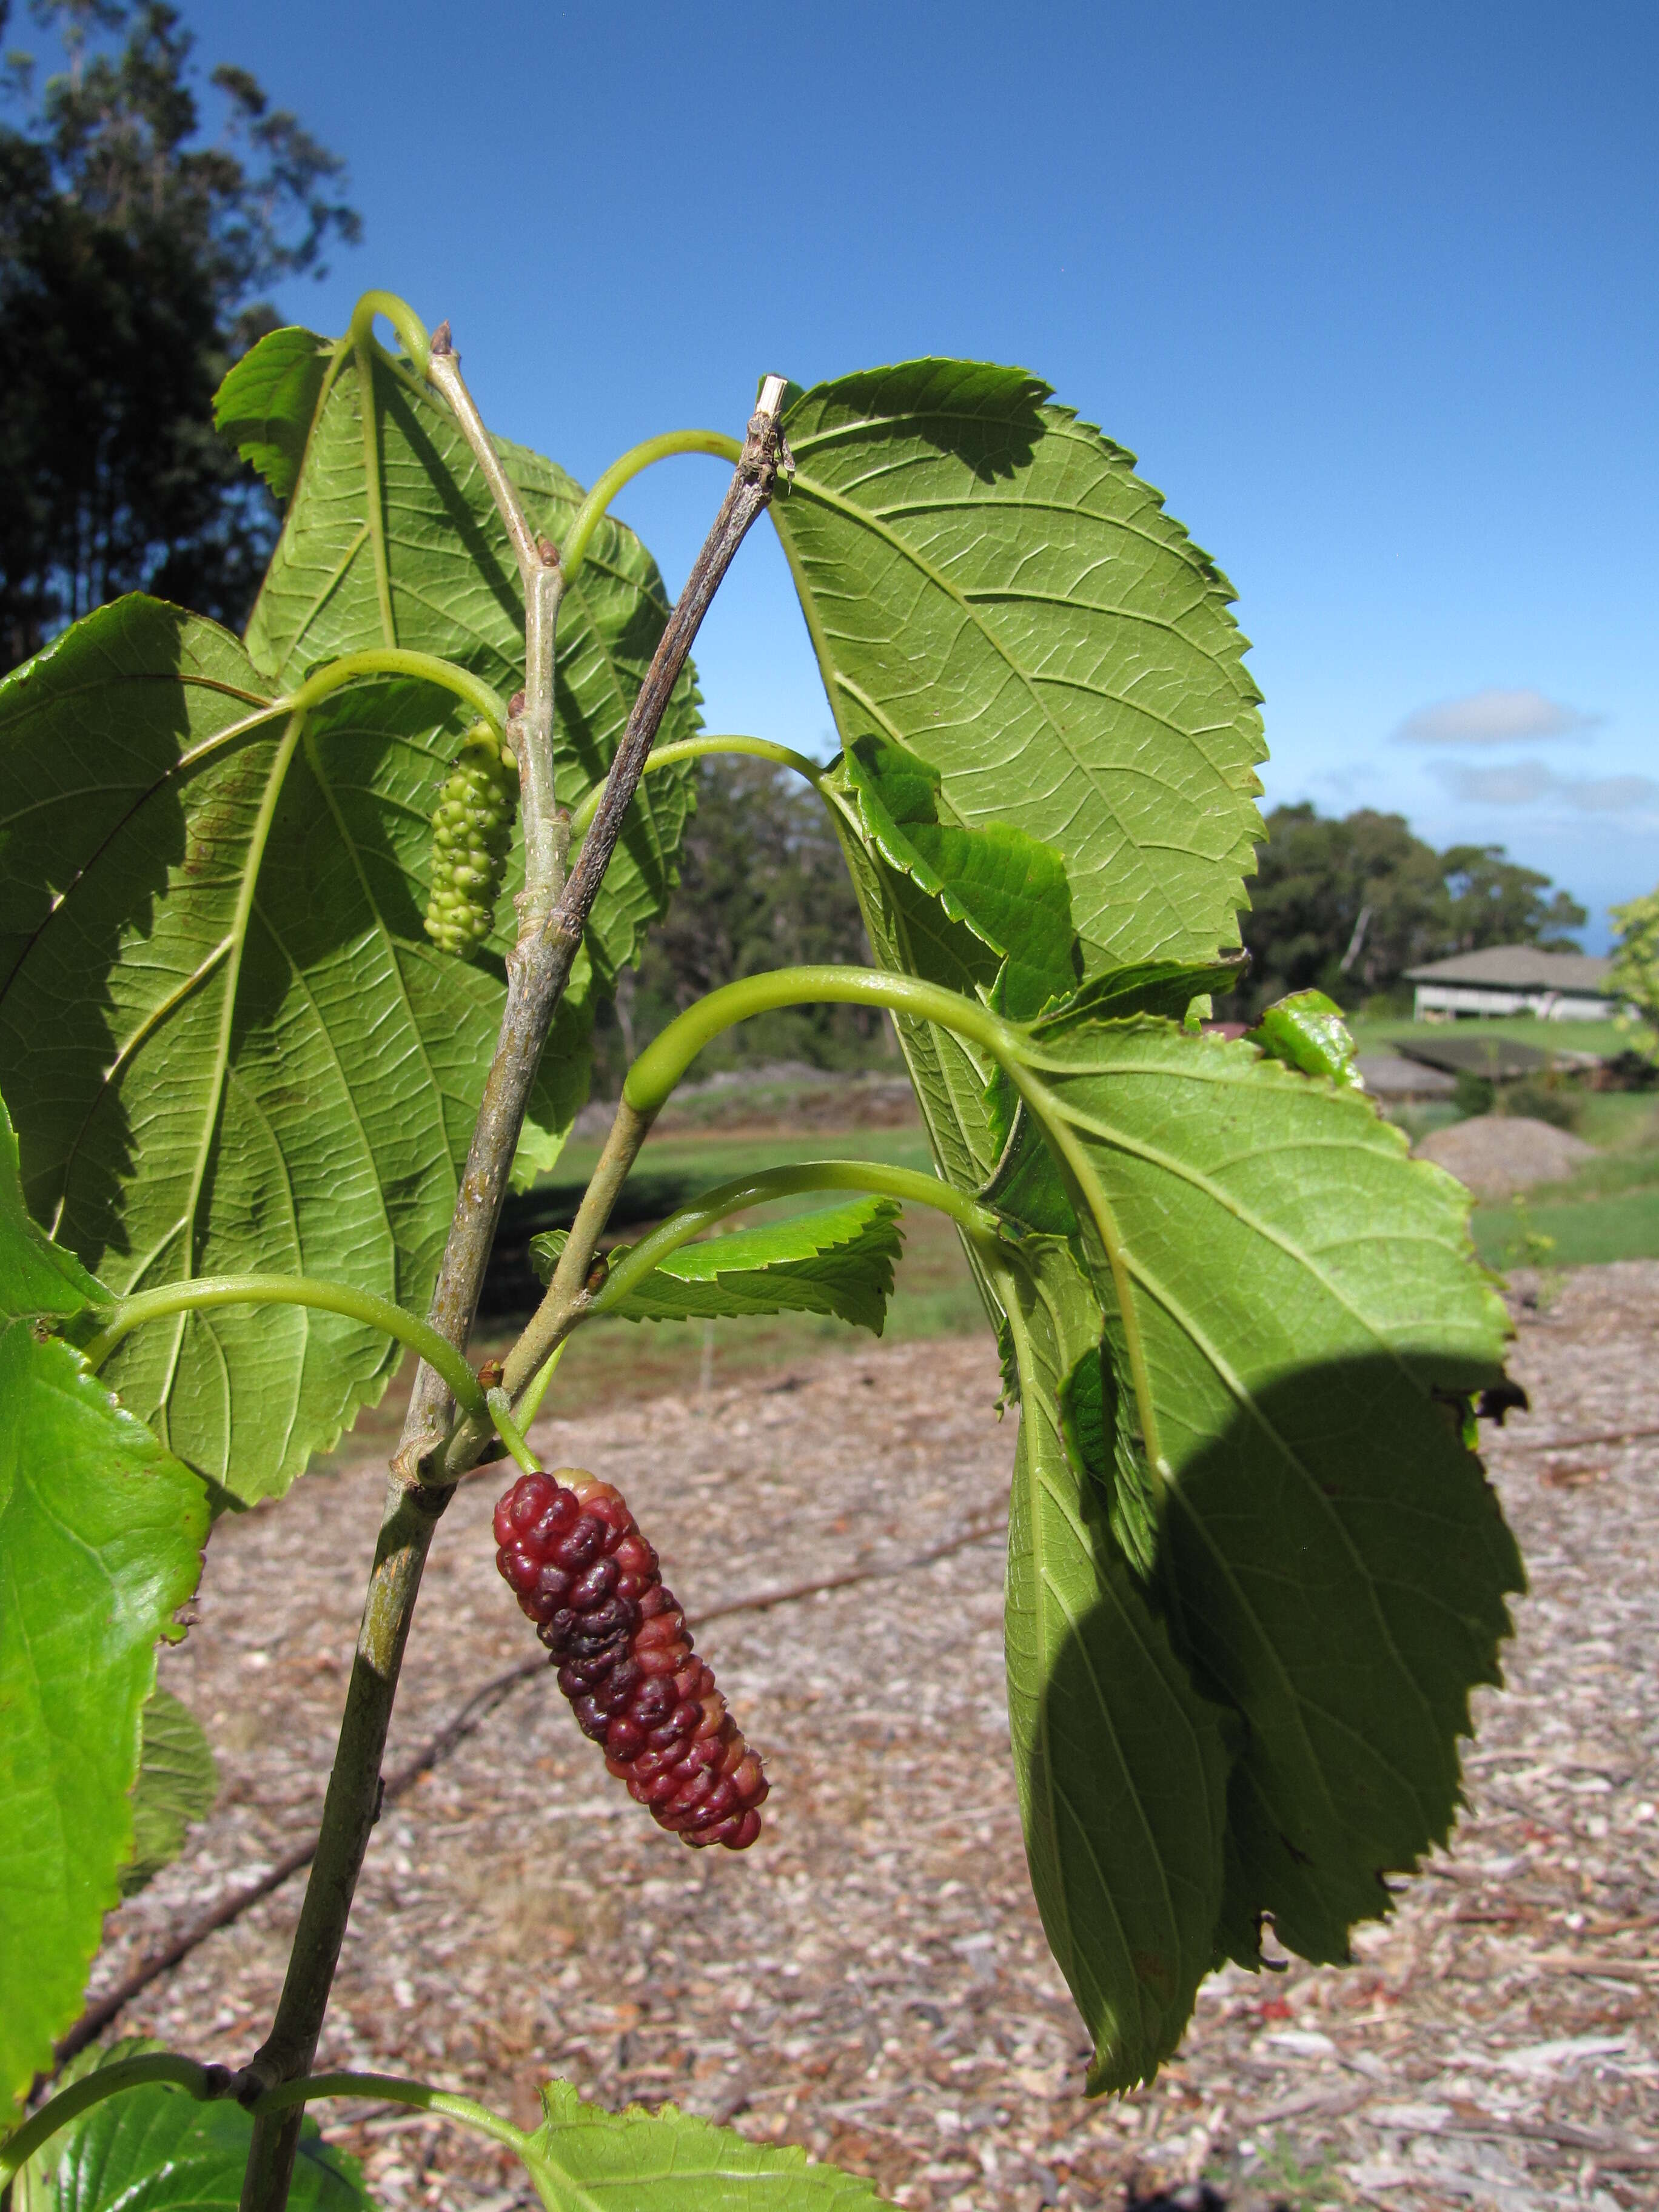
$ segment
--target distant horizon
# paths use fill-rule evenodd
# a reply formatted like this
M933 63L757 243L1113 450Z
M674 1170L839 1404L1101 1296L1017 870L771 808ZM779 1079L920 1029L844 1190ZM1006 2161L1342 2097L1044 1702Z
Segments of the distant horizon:
M1459 845L1499 846L1507 860L1514 862L1519 859L1497 839L1482 840L1459 836L1439 841L1425 837L1401 808L1362 801L1357 806L1338 809L1322 806L1312 799L1268 799L1265 796L1257 802L1265 819L1278 808L1303 805L1313 805L1318 818L1341 821L1364 811L1402 820L1410 832L1441 854ZM1601 957L1609 951L1615 933L1605 915L1598 918L1592 909L1585 923L1572 929L1550 933L1576 940L1581 951ZM1574 892L1571 884L1552 876L1550 890L1568 892L1581 906L1589 904ZM1601 943L1586 943L1599 929ZM1247 896L1255 879L1253 876L1246 878ZM1521 860L1520 865L1530 866L1534 863ZM1258 850L1265 850L1267 839Z
M181 0L206 71L234 61L348 161L366 242L276 296L283 314L334 332L371 285L404 293L429 325L448 317L489 421L591 483L618 450L684 422L740 429L762 371L801 381L930 353L1024 362L1122 445L1234 582L1272 749L1263 800L1401 812L1428 843L1498 843L1587 906L1586 948L1605 949L1607 908L1659 882L1659 687L1651 646L1659 590L1659 416L1651 398L1659 343L1659 167L1649 111L1659 66L1659 10L1621 0L1571 13L1530 0L1352 12L1292 3L1057 6L1030 29L981 0L943 10L848 0L832 18L784 9L757 50L751 10L481 0L462 30L440 2ZM757 531L697 643L708 724L820 750L831 720L776 542ZM721 492L721 465L698 459L647 471L618 502L678 586Z

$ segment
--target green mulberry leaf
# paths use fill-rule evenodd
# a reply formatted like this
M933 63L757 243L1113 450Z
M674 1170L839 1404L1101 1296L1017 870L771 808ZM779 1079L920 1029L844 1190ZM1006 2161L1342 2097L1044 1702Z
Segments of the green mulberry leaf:
M557 2081L543 2088L544 2121L520 2154L548 2212L860 2212L880 2203L872 2183L830 2165L811 2162L799 2148L758 2143L665 2104L653 2112L636 2105L615 2116L581 2100L573 2085Z
M208 1817L217 1793L217 1770L211 1749L198 1721L176 1697L158 1686L150 1695L143 1712L141 1764L133 1797L134 1856L119 1875L122 1898L135 1896L180 1854L189 1826Z
M216 397L215 427L264 479L278 501L287 501L299 478L317 409L327 381L334 349L307 330L288 327L268 333L231 368Z
M923 888L907 870L890 866L867 830L844 765L822 786L836 809L836 825L876 963L889 973L920 975L968 995L988 999L1002 963L1001 954L963 920L954 919L938 894ZM958 1189L972 1192L991 1171L998 1150L987 1101L989 1066L981 1053L952 1033L900 1014L894 1016L896 1030L937 1163Z
M58 1339L37 1340L27 1321L12 1321L0 1336L0 2106L25 2095L36 2072L50 2065L53 2040L78 2016L88 1970L134 1844L132 1788L140 1764L141 1716L155 1680L155 1646L197 1585L209 1517L204 1486L99 1385L77 1352Z
M447 403L375 346L371 392L380 498L371 499L364 451L364 387L355 354L344 352L320 397L282 534L246 635L251 659L267 678L290 686L319 665L349 652L391 643L430 653L469 669L507 696L524 684L522 591L509 542L485 481ZM633 532L609 517L598 525L581 571L565 592L559 619L554 774L559 799L573 806L605 775L671 608L657 566ZM661 915L677 878L680 836L695 801L695 771L687 764L655 772L642 781L593 911L586 940L598 983L608 994L618 970L636 959L646 930ZM584 495L563 470L525 448L498 439L495 443L533 529L560 543ZM695 676L689 666L673 692L658 738L663 745L692 735L699 726ZM332 354L331 343L307 333L276 332L232 373L226 400L244 406L237 382L278 339ZM507 897L522 886L516 858L504 884Z
M1107 1526L1103 1498L1066 1449L1062 1407L1068 1380L1097 1359L1102 1316L1087 1279L1063 1240L1030 1237L999 1280L1017 1367L1022 1407L1011 1504L1006 1633L1010 1721L1030 1869L1048 1939L1096 2044L1090 2091L1127 2088L1150 2076L1177 2045L1211 1959L1224 1882L1223 1841L1230 1758L1225 1716L1195 1690L1169 1635Z
M1156 1567L1158 1517L1157 1487L1108 1347L1102 1339L1105 1317L1097 1304L1094 1308L1095 1335L1065 1376L1059 1392L1060 1420L1067 1453L1078 1474L1090 1480L1105 1502L1111 1533L1121 1553L1144 1578L1151 1576Z
M1255 1958L1257 1916L1271 1911L1281 1941L1316 1962L1346 1959L1351 1924L1389 1911L1384 1874L1411 1869L1448 1833L1459 1799L1458 1738L1468 1733L1471 1688L1498 1679L1497 1650L1510 1627L1504 1597L1524 1586L1520 1560L1495 1498L1449 1404L1499 1378L1508 1319L1469 1249L1466 1194L1407 1149L1362 1095L1305 1077L1237 1044L1146 1019L1077 1023L1031 1039L1028 1060L1061 1126L1079 1147L1095 1191L1068 1176L1072 1233L1103 1313L1120 1418L1162 1465L1154 1589L1175 1644L1202 1694L1236 1710L1249 1729L1229 1793L1229 1883L1218 1941L1238 1957ZM1023 1170L1037 1133L1022 1118L991 1200L1011 1216L1054 1232L1052 1176ZM1129 1285L1157 1435L1141 1434L1130 1344L1117 1303L1107 1230Z
M830 1315L881 1335L903 1237L897 1225L901 1207L890 1199L872 1197L688 1244L672 1254L610 1311L635 1322L736 1317L801 1310ZM567 1234L556 1231L532 1240L531 1257L544 1280L550 1279ZM608 1255L613 1266L628 1248L619 1246Z
M1227 581L1133 472L1133 457L1048 398L1048 387L1019 370L960 362L924 361L855 374L796 395L785 419L797 471L774 510L847 757L845 776L870 744L899 747L937 775L937 829L1018 831L1063 864L1085 974L1161 960L1182 968L1213 964L1218 947L1237 944L1237 915L1262 826L1253 802L1265 747ZM957 1188L972 1189L992 1172L1003 1134L984 1102L989 1065L959 1041L901 1021L899 1033L937 1162ZM842 835L877 961L890 969L982 991L982 975L957 939L884 869L861 824Z
M385 680L333 694L298 727L228 633L161 602L134 597L100 610L0 685L0 1074L18 1136L27 1211L118 1295L205 1274L260 1272L323 1274L422 1310L430 1296L505 1000L501 939L459 958L426 935L431 817L459 739L460 719L429 685ZM281 1491L384 1388L399 1355L379 1330L305 1309L228 1309L151 1324L123 1340L106 1376L176 1455L245 1501ZM590 1006L584 957L544 1060L538 1099L569 1122L585 1087Z
M934 908L969 935L990 958L958 945L942 958L921 951L909 971L958 988L951 968L987 997L995 986L1000 1008L1016 1019L1030 1019L1053 999L1070 995L1079 979L1080 964L1064 862L1054 850L1005 823L971 830L939 819L940 773L885 738L865 737L848 750L843 768L868 842L884 863L908 883L893 885L908 936L939 927ZM910 884L926 896L920 901L905 896Z
M999 823L968 830L940 817L940 776L927 763L885 738L859 738L824 785L878 963L890 970L920 976L1026 1017L1076 988L1079 962L1065 868L1058 855L1018 829ZM991 1066L982 1053L954 1034L899 1015L895 1024L937 1158L958 1188L972 1189L990 1173L1000 1141L987 1094ZM996 1303L975 1251L967 1246L968 1261L994 1322Z
M15 2172L11 2184L13 2212L57 2212L57 2170L76 2124L72 2123L70 2128L53 2136ZM134 2057L162 2052L166 2046L155 2039L131 2036L118 2038L107 2044L88 2045L74 2055L53 2074L52 2085L54 2094L93 2074Z
M233 2101L198 2102L179 2088L149 2083L118 2094L90 2109L42 2154L46 2185L34 2191L28 2212L235 2212L240 2203L253 2122L252 2116ZM294 2212L374 2212L356 2160L323 2140L316 2122L307 2115L301 2128L288 2201Z
M1017 369L938 359L872 370L817 386L796 399L784 419L797 470L773 508L844 746L871 735L897 741L941 773L941 820L1015 827L1063 855L1087 971L1161 957L1201 962L1238 939L1235 916L1261 826L1253 802L1265 747L1227 580L1133 472L1133 457L1048 398L1048 387Z
M1152 960L1100 972L1084 983L1068 1000L1047 1008L1031 1025L1036 1036L1055 1036L1079 1022L1126 1018L1137 1014L1156 1014L1185 1024L1194 1000L1234 990L1249 964L1247 956L1239 955L1200 963Z
M49 1239L29 1215L23 1201L16 1135L3 1100L0 1098L0 1322L23 1317L46 1316L63 1318L112 1303L109 1293L83 1268L73 1253Z

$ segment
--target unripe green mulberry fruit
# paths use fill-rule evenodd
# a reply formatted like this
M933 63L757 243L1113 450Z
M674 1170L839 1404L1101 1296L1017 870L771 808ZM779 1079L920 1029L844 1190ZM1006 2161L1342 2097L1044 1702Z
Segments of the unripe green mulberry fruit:
M494 1518L498 1565L558 1668L558 1679L584 1733L604 1747L608 1769L658 1820L690 1845L746 1849L761 1832L760 1806L769 1790L761 1765L730 1715L708 1666L696 1656L682 1610L661 1583L657 1559L617 1491L578 1469L525 1474L500 1500Z
M434 814L429 899L424 925L427 934L446 951L462 954L489 935L510 848L517 777L517 765L489 722L480 721L466 734L459 760L445 783Z

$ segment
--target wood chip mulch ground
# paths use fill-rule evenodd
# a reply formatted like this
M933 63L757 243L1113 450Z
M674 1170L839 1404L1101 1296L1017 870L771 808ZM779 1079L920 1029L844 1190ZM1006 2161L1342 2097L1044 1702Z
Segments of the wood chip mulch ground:
M927 1566L711 1624L700 1641L775 1779L766 1838L748 1856L687 1853L612 1785L546 1677L522 1685L383 1819L374 1842L319 2063L416 2071L532 2121L538 2081L561 2073L608 2105L665 2100L863 2170L907 2207L1097 2207L1207 2177L1229 2205L1623 2209L1659 2203L1659 1263L1585 1268L1522 1311L1514 1364L1534 1407L1491 1438L1490 1462L1529 1563L1506 1693L1481 1693L1467 1814L1452 1847L1405 1889L1393 1920L1361 1935L1354 1968L1213 1978L1181 2057L1152 2088L1117 2102L1082 2099L1083 2037L1044 1945L1025 1878L1007 1749L1000 1661L1000 1520L1012 1449L988 1339L843 1352L696 1406L664 1399L537 1433L544 1450L617 1480L663 1553L667 1579L691 1612L965 1540ZM222 1764L222 1797L182 1861L115 1918L94 1989L314 1828L379 1504L380 1478L367 1469L311 1476L283 1506L220 1524L192 1631L162 1673L207 1724ZM493 1479L463 1487L440 1534L408 1664L390 1766L532 1646L492 1565ZM120 2026L233 2063L251 2051L273 2008L301 1887L297 1880L209 1942L127 2009ZM496 2212L532 2201L517 2169L488 2146L410 2112L337 2105L325 2122L363 2158L382 2205Z

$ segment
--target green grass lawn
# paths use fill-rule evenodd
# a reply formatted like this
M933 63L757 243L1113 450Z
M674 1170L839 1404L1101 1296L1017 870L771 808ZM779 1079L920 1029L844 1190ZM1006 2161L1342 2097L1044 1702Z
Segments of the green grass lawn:
M706 1324L597 1322L578 1333L554 1385L560 1407L572 1413L591 1409L614 1395L695 1395L710 1374L715 1385L787 1364L829 1347L871 1341L866 1334L825 1316L787 1315ZM863 1158L927 1172L932 1158L920 1128L805 1133L795 1139L676 1135L649 1140L641 1156L641 1172L686 1179L687 1195L745 1174L808 1159ZM905 1246L888 1313L884 1340L900 1341L988 1328L956 1231L945 1217L923 1206L906 1206L902 1221ZM579 1193L599 1154L596 1143L568 1146L554 1179ZM777 1218L845 1200L846 1194L807 1194L744 1218Z
M1659 1173L1650 1186L1625 1195L1556 1200L1530 1200L1522 1211L1512 1203L1483 1205L1476 1209L1474 1222L1474 1242L1482 1260L1495 1268L1531 1264L1572 1267L1621 1260L1659 1258ZM1534 1239L1552 1238L1553 1248L1545 1251Z
M1523 1264L1547 1255L1528 1249L1528 1237L1553 1239L1549 1265L1576 1266L1617 1260L1659 1257L1659 1102L1650 1094L1595 1094L1586 1099L1579 1133L1599 1149L1568 1182L1534 1188L1522 1202L1487 1203L1476 1208L1473 1231L1481 1257L1495 1267Z
M1659 1097L1652 1093L1586 1093L1577 1099L1577 1132L1599 1152L1569 1182L1533 1191L1520 1212L1512 1202L1481 1204L1474 1212L1473 1234L1482 1260L1494 1267L1528 1264L1528 1236L1553 1238L1549 1264L1575 1266L1624 1259L1659 1257ZM1360 1052L1378 1053L1414 1038L1427 1041L1475 1034L1510 1037L1541 1048L1614 1054L1627 1048L1629 1039L1612 1023L1551 1022L1518 1017L1449 1025L1357 1018L1350 1024ZM1461 1117L1449 1103L1394 1107L1389 1115L1413 1140Z
M1482 1259L1497 1268L1525 1263L1527 1233L1554 1238L1550 1263L1563 1266L1659 1255L1659 1097L1607 1093L1587 1097L1582 1129L1599 1153L1571 1182L1534 1192L1522 1213L1510 1203L1478 1206L1473 1232ZM824 1316L787 1315L708 1324L596 1322L578 1334L556 1376L547 1409L576 1416L617 1401L671 1394L694 1401L703 1388L787 1372L823 1350L872 1343L868 1335ZM648 1141L639 1163L641 1176L680 1180L684 1196L744 1174L806 1158L866 1158L927 1171L931 1158L920 1129L805 1133L796 1139L677 1135ZM985 1332L988 1374L995 1362L988 1325L953 1227L931 1209L911 1206L903 1212L905 1249L888 1313L884 1342ZM411 1370L408 1363L379 1407L363 1415L332 1460L337 1462L386 1455L396 1438ZM568 1146L550 1183L577 1199L600 1149L591 1141ZM505 1351L517 1330L501 1322L473 1341L473 1359ZM783 1202L773 1212L799 1211L838 1200L813 1194Z
M1599 1153L1570 1182L1534 1191L1522 1214L1510 1202L1478 1206L1472 1227L1480 1256L1495 1268L1526 1263L1526 1234L1554 1238L1551 1264L1573 1266L1619 1259L1659 1257L1659 1095L1608 1093L1585 1096L1580 1128ZM703 1370L703 1329L696 1325L611 1323L595 1324L574 1345L559 1382L561 1401L568 1410L586 1409L612 1394L696 1393ZM689 1189L702 1189L744 1173L804 1158L866 1157L926 1171L931 1157L920 1129L769 1139L672 1136L647 1142L641 1171L686 1178ZM889 1341L981 1330L986 1322L955 1232L942 1216L913 1206L904 1215L906 1249L886 1326ZM712 1367L717 1382L781 1366L827 1346L859 1341L859 1334L827 1318L781 1316L775 1320L712 1324ZM579 1194L600 1148L589 1143L567 1148L556 1179ZM834 1201L808 1195L781 1205L780 1213ZM1532 1029L1587 1030L1590 1025L1534 1024Z
M1376 1053L1407 1041L1444 1042L1449 1036L1508 1037L1546 1051L1585 1052L1605 1055L1616 1054L1628 1048L1632 1040L1611 1021L1595 1022L1548 1021L1528 1016L1486 1018L1455 1024L1416 1023L1410 1019L1354 1016L1348 1023L1360 1052Z
M1620 1155L1659 1150L1659 1093L1610 1092L1589 1094L1583 1098L1577 1133L1601 1150Z

